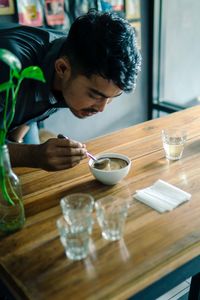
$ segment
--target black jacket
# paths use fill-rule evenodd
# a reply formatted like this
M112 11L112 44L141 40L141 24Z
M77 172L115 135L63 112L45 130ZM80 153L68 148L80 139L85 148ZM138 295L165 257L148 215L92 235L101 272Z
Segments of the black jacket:
M46 82L44 83L35 80L25 79L22 84L18 94L14 119L11 125L10 130L22 124L28 124L34 121L39 121L44 119L57 110L58 107L66 107L66 105L62 99L56 99L51 91L54 73L54 61L58 58L61 48L66 37L66 35L61 36L61 33L56 33L55 31L32 27L11 24L9 25L0 24L0 47L9 50L18 57L21 62L23 68L30 66L38 66L43 70ZM9 70L6 64L0 61L0 83L8 80L9 76ZM3 121L2 111L4 104L4 96L1 92L0 97L0 126L2 126L2 119Z

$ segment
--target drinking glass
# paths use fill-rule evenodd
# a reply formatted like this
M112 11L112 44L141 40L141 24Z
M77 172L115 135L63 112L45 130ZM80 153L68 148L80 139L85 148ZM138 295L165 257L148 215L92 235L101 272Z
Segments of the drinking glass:
M79 227L83 225L84 222L87 227L90 234L92 233L93 223L93 219L92 214L94 206L94 200L92 196L88 194L84 193L76 193L68 195L61 199L60 203L62 212L65 219L71 226L72 224L78 228Z
M56 223L60 236L60 240L62 244L64 247L66 255L69 259L74 260L80 260L86 258L88 254L89 250L89 233L87 224L83 221L82 226L75 226L75 224L71 224L71 225L65 220L64 216L61 216L61 217L57 219Z
M162 136L163 146L165 153L167 159L172 160L177 160L181 159L183 153L184 147L186 141L187 135L185 130L175 128L172 128L168 129L163 129L162 132Z
M102 235L104 239L112 241L120 240L122 238L123 234L124 226L128 211L129 203L125 200L116 196L108 196L106 197L101 199L97 201L96 201L95 205L97 217L97 220L102 231Z

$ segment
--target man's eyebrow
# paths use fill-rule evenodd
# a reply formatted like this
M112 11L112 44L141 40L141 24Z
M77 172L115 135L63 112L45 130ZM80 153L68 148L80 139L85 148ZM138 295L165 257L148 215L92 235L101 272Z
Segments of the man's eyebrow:
M97 95L98 95L104 98L114 98L119 96L123 93L121 92L117 95L112 97L104 94L104 93L101 92L93 88L90 88L90 91Z

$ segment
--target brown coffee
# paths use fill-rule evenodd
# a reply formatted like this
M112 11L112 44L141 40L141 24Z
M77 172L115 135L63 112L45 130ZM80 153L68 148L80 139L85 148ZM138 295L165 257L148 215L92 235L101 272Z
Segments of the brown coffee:
M109 158L109 162L110 163L106 164L106 166L102 168L103 167L98 167L98 165L94 165L93 163L93 166L94 168L99 169L106 171L109 171L121 169L127 166L128 165L127 161L124 160L119 158Z

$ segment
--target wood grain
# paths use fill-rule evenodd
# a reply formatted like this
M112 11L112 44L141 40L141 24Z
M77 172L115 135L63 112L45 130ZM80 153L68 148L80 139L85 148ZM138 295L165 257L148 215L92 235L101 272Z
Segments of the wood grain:
M27 219L25 227L20 231L8 236L0 236L0 277L5 282L17 299L57 299L115 299L126 299L197 256L200 251L200 210L199 193L200 171L200 107L198 106L165 117L136 125L88 142L87 147L89 151L95 154L102 152L115 152L128 155L132 161L132 169L126 178L120 183L114 186L106 186L96 181L89 172L87 159L83 160L79 166L69 170L51 173L40 170L21 168L15 170L21 178ZM119 242L110 242L103 240L98 226L95 222L94 230L92 236L90 253L87 259L77 262L72 262L66 258L55 225L56 219L62 214L58 203L64 195L74 192L87 192L94 196L95 200L110 194L119 195L123 198L129 198L131 203L124 233L124 239ZM154 183L158 179L162 179L192 194L192 200L170 212L161 214L133 199L133 195L137 189L143 188ZM165 159L160 136L162 128L172 126L186 128L188 135L187 145L181 160L173 162L169 162Z

